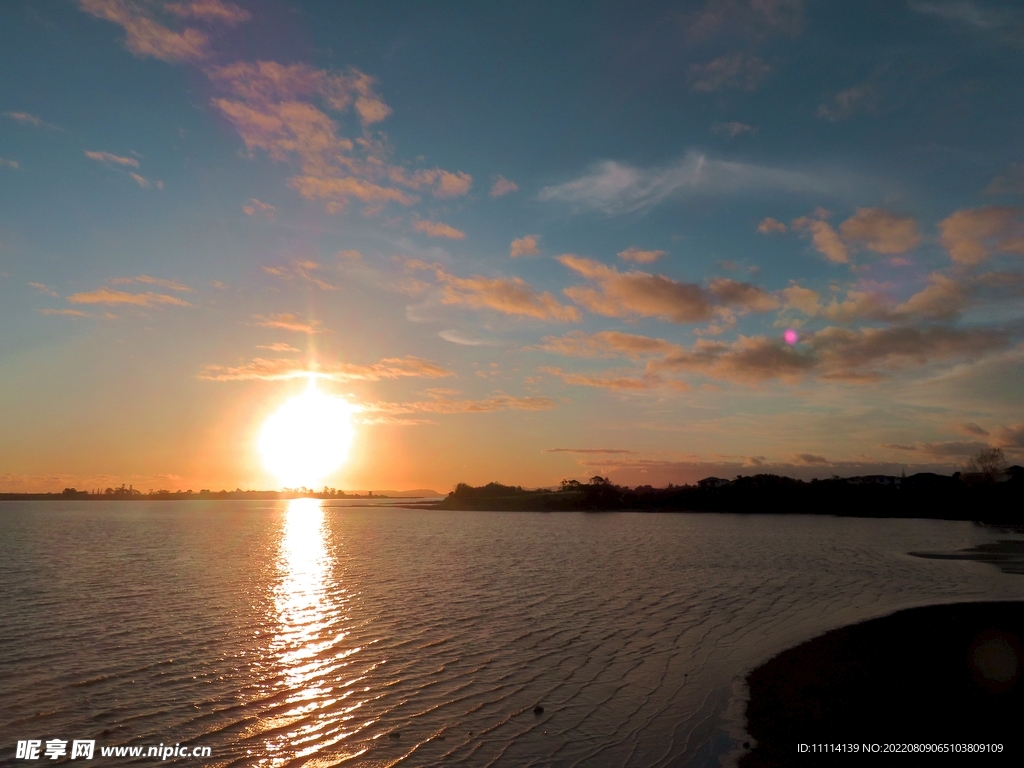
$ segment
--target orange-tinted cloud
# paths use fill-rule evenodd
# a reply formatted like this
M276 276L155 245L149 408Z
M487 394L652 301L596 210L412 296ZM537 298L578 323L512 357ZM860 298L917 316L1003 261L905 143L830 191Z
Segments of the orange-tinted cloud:
M655 317L677 323L698 322L712 318L725 305L735 306L745 311L762 311L778 306L777 302L760 288L728 279L713 280L707 289L697 284L675 281L665 276L636 271L621 273L616 269L593 260L567 254L557 258L563 265L597 284L597 288L578 286L568 288L563 292L576 303L597 314L615 317Z
M272 205L261 201L255 198L251 198L243 205L242 209L245 214L249 216L262 215L268 218L274 218L276 208Z
M983 261L993 252L1024 254L1024 228L1019 220L1019 209L1005 206L991 206L974 209L963 209L955 212L941 222L939 226L943 246L947 249L953 261L965 265L976 265Z
M158 23L146 14L152 7L135 3L130 0L78 0L79 6L89 14L120 25L127 33L126 46L134 55L142 57L148 56L171 62L203 59L208 53L209 38L205 34L195 29L187 27L180 32L176 32Z
M267 345L257 345L257 349L264 349L277 352L300 352L301 350L287 343L281 342L277 342Z
M147 189L154 186L158 189L163 189L163 181L151 182L144 177L134 172L130 172L129 175L141 188Z
M410 378L442 378L455 374L430 361L410 355L403 358L385 358L369 365L346 363L331 364L320 362L314 365L307 365L293 359L274 359L256 358L237 366L206 365L199 374L198 378L216 381L261 380L281 380L314 377L340 381L378 381L382 379Z
M500 393L484 399L455 399L441 393L433 393L432 399L425 401L397 403L378 402L362 405L364 411L400 414L423 412L443 414L478 413L506 410L523 410L530 411L549 410L555 408L557 404L553 399L546 397L518 397Z
M324 201L328 211L339 211L352 199L374 206L389 202L411 205L420 198L406 190L429 190L435 197L448 198L467 194L473 178L464 172L452 172L437 168L412 171L387 161L390 150L381 138L366 131L369 126L385 119L392 111L374 91L374 79L353 68L344 73L323 71L304 64L284 65L270 61L251 63L241 62L208 70L209 77L227 95L213 99L213 104L235 126L249 150L262 149L274 160L298 159L300 171L288 184L307 199ZM354 110L364 128L364 133L355 140L339 135L336 122L319 106L335 112Z
M44 284L36 282L29 282L28 285L36 289L43 294L48 295L57 298L58 294L55 290Z
M902 217L879 208L859 208L854 216L843 222L840 227L840 232L846 241L861 243L870 250L884 254L902 254L918 246L922 240L914 219L907 217Z
M499 197L513 192L518 191L519 187L513 182L499 175L491 187L490 194L491 197Z
M138 293L131 293L103 288L88 292L80 292L68 296L67 301L78 304L129 305L148 307L165 305L187 307L193 306L187 301L174 296L152 292Z
M482 276L461 278L449 273L437 264L429 265L416 260L407 260L407 268L433 271L442 289L441 302L451 305L462 305L484 309L489 309L515 316L531 317L540 320L575 322L581 318L577 308L560 304L549 292L539 292L520 278L489 278Z
M36 310L41 314L51 316L63 316L86 317L92 317L89 314L79 310L71 309L55 309L47 308L45 309Z
M311 334L326 332L326 329L322 327L322 322L318 320L303 321L297 315L289 313L275 313L267 316L259 315L253 316L257 326Z
M772 67L758 57L739 53L720 56L703 64L692 64L689 70L689 79L692 90L700 92L713 92L728 89L741 89L752 91L765 80L772 71Z
M231 26L251 19L251 13L231 3L223 2L219 0L191 0L187 2L168 3L163 6L167 11L183 18L193 18L206 21L216 21Z
M665 255L665 251L661 250L645 250L634 247L630 247L618 253L617 256L625 261L637 263L653 263Z
M145 274L132 277L113 278L108 283L115 285L142 284L153 285L167 289L182 292L193 292L192 288L177 281L151 277Z
M465 238L465 233L449 225L439 222L425 220L421 220L416 222L413 226L416 231L423 233L430 237L442 237L452 239L460 240Z
M55 126L30 113L14 111L9 111L2 113L7 117L20 123L38 127L57 128Z
M780 221L770 217L765 217L759 224L756 231L762 234L783 233L787 231L786 225Z
M849 250L836 231L825 221L820 218L800 217L792 222L792 228L800 230L805 230L811 233L814 247L830 261L837 263L849 263Z
M620 391L646 391L668 387L684 391L689 390L689 385L675 379L668 379L656 373L644 372L637 376L621 375L614 373L606 373L597 375L569 372L556 367L540 367L539 371L558 377L566 384L577 386L585 386Z
M834 297L828 304L822 305L818 292L796 286L792 286L781 291L787 309L794 309L809 316L823 316L833 321L845 324L865 320L904 323L926 320L948 320L959 316L969 305L971 285L951 279L939 273L932 273L928 279L928 285L899 304L881 291L873 290L849 290L842 302Z
M540 235L528 235L515 239L511 242L510 249L510 257L515 258L525 256L532 256L541 254L538 247Z
M663 356L681 351L680 347L663 339L612 331L604 331L592 334L587 334L580 331L574 331L559 337L549 336L544 338L538 348L545 351L567 356L592 358L627 357L634 359L644 356L657 355Z
M124 166L128 166L138 168L139 164L138 160L129 157L119 156L108 152L100 151L85 151L84 154L89 158L100 162L111 163Z
M267 273L286 280L292 280L297 278L306 282L311 283L324 290L337 290L338 286L329 283L313 273L322 267L319 263L308 260L295 260L288 266L277 267L273 266L264 266L263 270Z

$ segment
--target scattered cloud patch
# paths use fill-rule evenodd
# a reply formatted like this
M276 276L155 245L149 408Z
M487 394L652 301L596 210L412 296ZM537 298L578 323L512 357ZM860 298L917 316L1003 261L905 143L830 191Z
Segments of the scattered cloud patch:
M345 249L337 252L336 257L347 261L359 261L364 257L360 251L352 249Z
M416 402L394 403L381 402L364 404L363 409L369 412L380 412L392 414L404 414L422 412L442 414L479 413L509 410L537 411L554 409L557 404L551 397L520 397L499 393L485 399L456 399L442 392L432 392L429 400Z
M645 250L634 247L630 247L618 253L618 257L628 262L640 263L644 264L653 263L666 254L665 250Z
M265 380L283 380L314 377L338 381L378 381L384 379L411 378L444 378L455 374L430 361L417 357L407 356L403 358L385 358L369 365L346 363L329 364L321 362L309 366L293 359L274 359L256 358L237 366L206 365L199 374L197 378L216 381Z
M523 237L514 239L511 243L510 248L510 257L514 258L526 256L533 256L541 254L538 247L540 235L527 235Z
M732 138L746 134L753 134L757 131L756 127L741 122L734 121L728 122L715 123L711 128L711 132L716 135L723 135Z
M1020 164L1011 164L1007 170L1002 174L994 178L983 191L983 194L990 195L1024 195L1024 163Z
M1024 228L1019 219L1020 209L1000 205L980 208L958 210L939 223L942 244L946 248L954 262L967 266L977 265L989 257L992 252L1024 254Z
M413 226L415 230L433 238L442 237L452 239L461 240L465 238L465 233L449 225L443 223L426 220L421 220L416 222Z
M730 89L738 89L753 91L772 73L772 67L758 57L740 53L722 55L704 64L693 64L689 69L689 82L692 90L707 93Z
M169 12L183 18L192 18L205 21L213 21L233 25L247 21L252 17L250 12L236 5L218 0L192 0L188 2L167 3L163 7Z
M787 229L786 225L782 222L770 217L766 217L757 225L757 232L762 234L785 233Z
M5 167L17 170L19 169L19 165L18 161L13 160L0 157L0 167Z
M877 106L878 100L877 89L868 83L838 92L829 102L819 106L816 112L818 118L831 122L838 122L846 120L861 112L873 112Z
M846 241L861 244L868 249L883 254L902 254L917 247L922 240L914 219L897 215L880 208L859 208L854 216L849 218L840 225L840 232Z
M269 218L274 218L276 210L275 206L261 201L255 198L250 198L242 207L242 211L249 216L255 216L260 215Z
M253 318L260 327L279 329L309 334L326 333L327 329L323 328L322 321L316 320L303 321L297 315L289 313L273 313L267 316L254 314Z
M297 353L301 351L301 350L284 342L278 342L267 345L257 345L257 349L263 349L276 352L292 352Z
M48 316L62 316L85 317L93 317L87 313L80 310L70 309L54 309L48 308L37 310L40 314Z
M796 230L810 232L815 249L833 263L849 263L849 249L829 223L819 218L801 217L794 220L790 225Z
M208 54L209 39L207 35L189 26L178 32L160 24L150 14L159 6L132 3L121 0L77 0L83 11L121 26L127 34L125 44L129 51L139 57L150 57L170 62L196 61L204 58Z
M324 290L337 290L338 286L329 283L313 273L322 267L319 263L309 260L295 260L288 266L264 266L263 270L268 274L287 280L293 280L298 279L314 285Z
M12 111L8 111L3 113L8 118L25 125L29 125L37 127L43 127L51 129L57 129L57 126L49 123L32 114L26 112Z
M621 455L634 454L638 453L637 451L622 449L608 449L604 448L588 449L566 448L553 448L549 449L543 449L542 453L569 453L576 454Z
M519 187L513 182L499 175L493 183L489 194L493 198L500 197L518 191Z
M171 290L181 292L193 292L192 288L177 281L157 278L145 274L132 277L113 278L108 282L113 285L122 285L139 284L152 285Z
M53 289L49 287L44 284L36 282L29 282L28 285L34 288L42 294L54 297L58 297L58 293Z
M537 349L570 357L601 358L627 357L635 360L645 356L664 356L682 351L680 347L663 339L614 331L605 331L589 334L579 331L574 331L559 337L549 336L544 338Z
M170 295L153 292L135 293L101 288L93 291L76 293L67 297L68 302L78 304L129 305L142 307L169 306L189 307L193 305L186 300Z
M140 164L137 159L102 151L85 151L84 155L90 159L100 162L138 168Z

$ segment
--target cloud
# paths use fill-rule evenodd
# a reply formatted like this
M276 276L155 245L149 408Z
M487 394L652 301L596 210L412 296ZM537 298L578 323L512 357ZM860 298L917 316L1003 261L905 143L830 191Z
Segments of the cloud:
M760 58L740 53L735 53L718 57L704 64L693 64L689 69L689 81L692 90L706 93L729 89L755 90L768 76L772 72L772 68Z
M807 217L801 217L791 222L794 229L807 231L811 233L814 247L830 261L834 263L849 263L849 250L838 234L827 222L820 219L814 219Z
M85 156L95 161L139 168L139 163L137 159L128 157L120 156L108 152L98 151L84 151Z
M28 285L38 290L39 292L49 296L56 297L58 296L58 293L53 289L49 287L44 284L36 282L29 282Z
M960 424L958 428L964 433L984 437L989 436L990 433L975 423L971 422L967 422Z
M26 112L12 111L6 111L3 114L10 119L25 125L31 125L37 127L43 127L57 130L57 126L47 122L36 116Z
M1002 174L994 178L983 191L983 194L990 195L1024 195L1024 164L1011 164L1007 170Z
M510 193L518 191L519 187L513 182L507 179L502 176L498 176L491 187L490 194L492 198L500 197Z
M357 261L362 260L363 257L360 251L352 249L345 250L339 250L336 255L337 258L352 261Z
M807 453L802 453L793 455L793 460L797 463L807 465L830 465L831 463L826 457Z
M324 290L337 290L338 286L329 283L312 273L322 267L319 263L308 260L295 260L288 266L279 267L271 266L264 266L263 270L267 273L286 280L299 279L311 283Z
M649 209L673 195L686 193L708 195L735 194L766 191L807 192L826 191L828 183L824 178L786 169L713 159L702 153L691 151L682 160L661 168L639 169L613 161L600 162L590 173L575 180L543 188L538 195L540 200L566 203L579 210L592 209L612 216Z
M861 243L870 250L884 254L902 254L918 246L922 240L914 219L907 217L902 217L879 208L858 208L856 214L840 224L840 232L846 241Z
M919 442L912 445L888 444L881 446L888 448L907 451L916 451L938 457L956 457L969 456L990 447L987 443L972 441L946 441L944 442Z
M322 326L322 322L318 320L302 321L297 315L289 313L273 313L267 316L259 315L253 316L257 326L311 334L327 332Z
M710 319L726 306L735 306L744 311L765 311L777 307L778 303L761 289L751 285L727 279L712 280L707 289L697 284L674 281L666 276L634 271L624 273L593 260L568 254L558 257L558 261L581 276L597 284L597 288L574 286L564 290L565 295L576 303L597 314L614 317L655 317L675 323L692 323Z
M664 356L682 351L680 347L663 339L612 331L604 331L591 334L586 334L580 331L574 331L559 337L547 336L537 348L548 352L573 357L596 358L627 357L635 359L645 356Z
M382 379L413 378L444 378L455 374L430 361L417 357L407 356L403 358L385 358L369 365L346 363L327 364L322 362L306 365L293 359L275 359L255 358L238 366L206 365L199 374L198 378L216 381L262 380L282 380L313 377L339 381L378 381Z
M418 232L423 233L430 237L442 237L452 239L460 240L465 238L465 233L449 225L443 223L426 220L419 220L412 227Z
M152 285L175 291L184 292L193 292L193 289L175 280L171 280L156 278L144 274L132 277L124 277L111 279L109 283L113 285L141 284Z
M1020 209L1004 206L992 206L979 208L958 210L939 223L942 244L946 248L954 262L969 266L981 263L993 252L1024 254L1024 229L1018 219Z
M966 0L949 0L945 2L909 2L909 8L923 14L933 15L962 25L977 31L988 31L1008 27L1020 27L1020 15L1008 8L988 8Z
M464 346L497 346L497 342L478 339L469 337L456 330L443 330L438 333L439 337L447 341Z
M756 231L762 234L783 233L787 231L786 225L780 221L770 217L765 217L759 224Z
M250 19L251 13L233 4L224 2L220 0L192 0L188 2L168 3L164 5L165 10L183 18L194 18L199 20L220 22L232 26Z
M80 292L68 296L67 301L78 304L129 305L148 307L165 305L187 307L193 306L188 301L174 296L152 292L138 293L131 293L103 288L88 292Z
M817 315L823 310L820 301L820 296L816 291L794 284L778 292L784 299L784 309L794 309L807 315Z
M207 35L193 28L187 27L180 32L176 32L158 23L146 13L154 7L126 0L77 0L83 11L121 26L127 33L126 46L130 52L139 57L151 57L170 62L201 60L207 55L209 40Z
M707 42L723 35L732 38L752 38L756 40L779 34L793 36L799 33L803 24L803 0L707 0L702 9L687 17L687 37L694 42Z
M871 84L865 84L838 92L829 103L820 105L816 112L816 117L832 122L837 122L845 120L861 112L871 112L876 108L878 97L877 90Z
M163 182L158 180L154 183L152 183L147 179L136 173L130 171L129 175L141 188L148 189L155 185L157 189L163 189Z
M518 257L539 255L540 253L538 246L540 235L528 235L515 239L511 242L510 249L510 257L514 258Z
M300 352L301 350L290 345L290 344L282 342L278 342L267 345L257 345L257 349L264 349L277 352Z
M36 310L41 314L49 316L63 316L86 317L92 317L89 314L79 310L71 309L47 309Z
M261 201L255 198L250 198L242 207L243 212L249 216L262 215L268 218L274 218L276 210L275 206Z
M939 273L931 273L926 286L902 302L897 302L882 292L875 290L850 290L843 301L834 298L825 306L820 301L820 295L815 291L794 285L780 291L786 309L794 309L808 316L823 316L835 322L846 323L867 320L901 323L920 321L950 320L958 316L968 307L972 288L972 284L958 282Z
M589 454L606 455L619 455L634 454L638 453L637 451L622 449L606 449L604 448L590 449L560 448L542 449L542 453L564 453L581 454L585 455Z
M397 403L380 402L363 405L364 411L397 414L404 414L422 412L443 414L478 413L511 410L540 411L554 409L557 404L553 399L546 397L519 397L498 393L488 398L474 400L470 399L454 399L440 392L431 393L432 399L426 401Z
M392 202L410 206L420 198L408 191L428 190L437 198L450 198L466 194L472 186L472 176L463 172L451 172L437 168L412 171L388 161L390 150L383 138L370 132L368 127L385 119L392 111L374 91L374 79L356 69L336 73L301 64L283 65L269 60L252 63L241 62L208 70L211 80L227 95L213 99L213 105L235 126L249 151L262 150L274 161L298 160L300 172L289 180L289 185L307 199L324 201L328 211L339 212L352 198L372 206ZM339 135L337 125L323 109L338 113L353 110L364 128L362 135L354 139Z
M1014 449L1024 448L1024 423L1007 426L999 429L996 436L997 443L1002 447Z
M4 158L0 157L0 167L7 167L15 170L19 169L19 164L17 161Z
M566 384L578 386L586 386L607 389L615 391L646 391L669 386L677 389L688 390L690 386L677 380L667 379L657 374L651 373L644 373L638 376L618 375L614 373L595 375L567 372L555 367L540 367L540 371L560 378Z
M739 122L735 121L731 122L716 123L711 127L711 132L716 135L725 135L734 138L740 135L756 133L757 129L756 127Z
M665 255L665 251L661 250L643 250L635 247L631 247L618 253L618 257L626 261L638 263L653 263Z
M437 281L442 287L441 302L451 305L462 305L484 309L489 309L516 316L523 316L548 321L574 322L580 320L580 312L574 307L562 305L548 292L538 292L520 278L489 278L482 276L463 278L450 274L438 265L428 265L411 259L407 264L409 268L431 270L435 273Z

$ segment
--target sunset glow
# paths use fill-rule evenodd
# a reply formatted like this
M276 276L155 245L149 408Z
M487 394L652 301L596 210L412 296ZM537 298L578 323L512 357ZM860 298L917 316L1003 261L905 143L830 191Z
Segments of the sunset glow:
M309 387L300 395L287 400L264 424L259 437L259 448L265 467L276 476L284 487L313 486L343 465L347 461L354 434L351 418L352 407L344 398L328 395L318 390L314 379L310 379Z

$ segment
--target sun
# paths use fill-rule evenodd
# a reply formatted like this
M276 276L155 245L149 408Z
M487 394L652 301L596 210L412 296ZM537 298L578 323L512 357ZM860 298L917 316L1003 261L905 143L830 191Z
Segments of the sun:
M354 435L351 415L356 409L343 398L326 394L318 390L314 378L310 378L309 386L302 394L290 399L264 423L258 439L258 446L266 469L273 473L284 487L314 487L319 481L339 468L347 460Z

